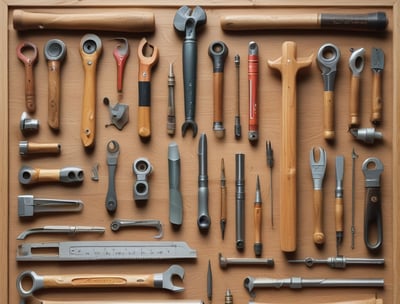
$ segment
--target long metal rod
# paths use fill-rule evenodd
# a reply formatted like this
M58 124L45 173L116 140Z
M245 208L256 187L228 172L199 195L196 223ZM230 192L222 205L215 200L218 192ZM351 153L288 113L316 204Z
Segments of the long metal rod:
M355 161L358 156L353 147L352 154L352 216L351 235L352 233L351 242L351 248L354 249L355 247L355 234L356 230L355 225Z

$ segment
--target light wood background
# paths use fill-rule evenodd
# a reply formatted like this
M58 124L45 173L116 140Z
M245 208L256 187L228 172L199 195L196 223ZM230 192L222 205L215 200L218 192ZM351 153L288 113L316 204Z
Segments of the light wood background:
M74 12L99 12L122 9L155 12L156 30L151 35L97 32L103 42L103 53L98 65L96 147L92 153L86 153L81 144L79 134L84 75L79 51L80 38L88 32L46 31L17 32L13 29L11 15L13 7L24 7L27 2L2 3L2 16L8 18L7 31L2 30L2 41L7 49L1 51L9 60L2 59L6 87L2 92L2 166L3 230L2 255L6 277L2 279L3 295L12 304L20 300L15 287L16 276L23 270L35 270L38 274L111 273L129 273L134 274L164 272L171 262L31 263L17 263L14 256L19 243L15 237L25 229L47 225L93 225L107 227L105 235L51 236L31 236L25 242L77 240L152 240L153 230L126 229L116 234L110 231L109 225L114 218L159 219L164 223L164 240L185 241L198 252L196 262L174 262L186 268L184 282L175 282L184 286L186 291L177 295L164 290L50 290L37 294L44 299L70 300L75 299L202 299L207 302L206 289L207 262L211 261L214 283L213 303L222 302L227 288L231 289L235 303L244 303L250 298L242 283L246 276L282 278L294 276L309 278L385 278L385 289L354 288L332 289L274 290L258 289L257 302L292 303L321 302L368 298L377 295L389 303L398 302L398 225L394 220L398 214L398 144L397 69L395 32L398 20L392 9L397 3L387 2L378 8L373 1L349 7L347 2L335 2L336 7L322 7L311 1L300 7L295 3L282 6L277 3L256 3L238 2L236 8L225 1L203 4L207 14L207 24L198 33L198 70L196 119L200 132L206 132L208 139L209 206L212 223L208 234L201 234L197 227L197 186L198 164L197 149L199 136L192 138L190 130L184 139L179 131L184 119L181 52L183 39L173 28L173 18L180 5L171 5L163 1L150 5L118 1L121 8L113 7L114 2L97 7L92 0L77 4L62 1L66 8L52 6L47 2L36 4L29 11ZM334 270L322 265L309 269L303 265L289 265L279 246L279 183L281 115L281 76L267 67L267 60L280 57L282 42L294 40L298 46L298 57L316 55L320 46L328 42L336 44L342 52L335 85L336 143L329 146L322 137L323 86L320 71L315 60L311 67L299 73L297 84L298 124L298 193L297 258L311 257L322 258L336 255L334 217L335 155L345 155L344 201L345 205L345 237L339 253L349 257L375 257L366 250L363 240L364 182L361 166L366 157L375 156L383 161L385 168L382 178L384 237L383 251L378 257L385 257L385 267L349 267L345 270ZM278 14L298 14L312 12L364 13L379 10L386 11L389 18L388 31L380 34L352 32L318 31L268 31L228 33L221 30L219 20L222 15L239 13ZM366 63L361 82L362 127L369 127L372 73L369 66L372 47L381 47L385 53L385 64L383 93L384 103L383 123L379 130L383 132L384 141L373 146L367 146L355 141L347 131L350 72L348 66L349 48L366 48ZM60 142L63 152L57 157L40 157L20 158L17 143L24 138L19 129L19 119L24 109L24 69L15 52L17 44L25 39L39 46L39 61L34 70L37 110L34 117L40 120L40 132L26 139L35 142ZM153 71L152 88L152 137L149 143L142 143L137 134L137 46L143 36L160 49L160 61ZM61 132L55 135L47 126L47 66L43 53L44 44L51 38L61 38L67 44L67 56L62 68ZM328 161L324 187L324 229L327 241L323 249L316 248L312 239L312 182L309 165L309 151L314 146L322 146L327 150ZM218 252L228 257L253 257L253 207L256 175L260 176L263 204L263 256L275 258L275 267L266 269L242 267L221 270L218 265ZM122 35L128 38L131 52L125 69L123 102L129 104L130 122L122 131L104 125L109 122L108 110L101 101L107 95L113 104L117 102L116 81L116 66L112 53L116 42L111 39ZM225 64L224 119L226 135L222 141L213 135L212 63L207 53L209 44L215 40L222 40L228 45L229 54ZM21 194L32 194L38 197L80 199L86 204L82 213L56 216L40 216L30 221L20 221L17 215L16 196ZM18 171L21 165L43 168L60 168L66 166L77 166L84 169L86 181L80 186L74 187L52 184L23 187L18 183ZM181 156L181 187L184 203L184 222L180 230L174 231L168 221L168 171L167 154L168 144L173 141L178 143ZM252 39L259 45L259 143L253 147L247 140L248 104L247 65L247 46ZM235 249L235 152L246 154L246 245L243 254ZM108 181L106 158L106 143L112 139L118 140L121 149L116 178L118 209L113 218L107 214L104 205ZM134 159L147 156L154 168L150 180L150 198L145 206L138 206L133 199L132 189L135 179L131 169ZM177 134L172 138L166 133L168 65L174 62L177 127ZM221 240L219 224L220 208L219 195L220 159L225 158L228 198L228 216L225 239ZM234 57L236 53L241 55L241 117L243 138L235 141L233 131L236 87ZM351 250L351 152L354 147L359 156L356 162L356 248ZM273 185L275 225L273 230L270 222L269 175L265 153L265 140L271 140L274 151ZM95 163L99 163L100 182L90 180L90 170Z

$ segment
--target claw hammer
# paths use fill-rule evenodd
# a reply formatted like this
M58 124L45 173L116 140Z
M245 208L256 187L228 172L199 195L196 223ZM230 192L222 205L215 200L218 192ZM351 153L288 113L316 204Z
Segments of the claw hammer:
M287 41L282 44L282 56L275 60L268 60L269 67L280 71L282 79L282 124L280 157L281 161L280 192L280 211L281 219L280 223L281 239L281 250L285 252L292 252L296 250L296 214L297 210L296 201L296 158L297 154L296 147L296 77L298 70L310 66L312 62L313 54L306 58L302 58L296 59L297 46L295 42Z
M139 97L138 120L138 133L141 139L149 139L151 135L151 114L150 110L151 102L151 71L153 66L158 62L159 56L159 52L157 47L149 44L144 37L140 42L138 48L139 69L138 72L138 93ZM150 56L146 56L146 45L152 50Z

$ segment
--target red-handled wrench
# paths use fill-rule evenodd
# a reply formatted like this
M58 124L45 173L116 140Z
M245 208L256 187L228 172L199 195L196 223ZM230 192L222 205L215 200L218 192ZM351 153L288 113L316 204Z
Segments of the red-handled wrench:
M119 38L114 38L114 40L121 41L123 43L118 43L115 47L113 53L113 55L116 61L117 65L117 89L118 93L121 93L123 88L123 77L125 65L128 58L130 54L129 44L127 39L122 37L117 37Z

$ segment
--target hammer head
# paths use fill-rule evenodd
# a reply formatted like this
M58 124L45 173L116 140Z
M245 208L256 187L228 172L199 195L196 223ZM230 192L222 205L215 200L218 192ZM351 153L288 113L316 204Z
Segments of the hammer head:
M175 15L173 23L174 26L177 31L185 33L185 39L196 39L196 27L206 24L207 18L205 11L200 6L196 6L193 10L187 6L183 6L179 8Z

